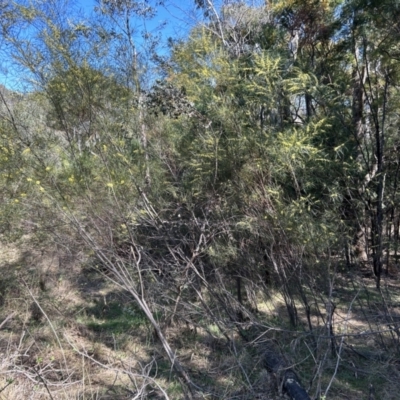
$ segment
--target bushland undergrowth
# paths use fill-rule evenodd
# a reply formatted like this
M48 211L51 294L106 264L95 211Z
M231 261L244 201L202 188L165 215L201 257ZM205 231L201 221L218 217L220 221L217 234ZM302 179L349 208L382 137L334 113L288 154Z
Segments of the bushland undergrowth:
M68 1L18 1L0 4L0 51L18 85L0 88L0 232L1 236L0 317L1 375L0 398L100 399L195 398L236 399L277 398L295 382L299 396L317 398L397 398L399 389L398 252L400 228L398 106L399 7L395 1L276 1L272 3L229 2L219 7L211 1L195 1L203 21L194 24L182 40L168 40L168 52L159 50L163 40L146 28L161 5L148 2L101 0L89 16Z

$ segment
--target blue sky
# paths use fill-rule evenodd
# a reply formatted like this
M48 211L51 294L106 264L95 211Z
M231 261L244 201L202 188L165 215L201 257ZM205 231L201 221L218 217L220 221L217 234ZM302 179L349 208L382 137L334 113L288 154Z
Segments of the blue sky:
M185 37L193 26L199 21L200 15L199 11L195 9L193 0L165 0L162 6L157 6L157 12L154 18L150 20L144 20L140 18L134 18L131 25L136 28L137 34L135 38L140 48L141 32L146 31L153 34L157 32L161 35L162 42L166 44L168 37L179 38ZM2 68L0 70L0 83L11 89L18 90L24 90L22 82L24 77L14 69L13 70L11 59L2 56ZM83 19L90 16L98 2L94 0L76 0L75 5L82 10L82 15ZM150 4L156 3L152 0Z
M188 31L189 27L195 23L199 13L195 12L194 1L192 0L173 0L171 1L167 0L162 2L163 6L156 6L157 14L152 20L146 22L146 28L150 31L154 30L162 24L166 22L166 26L164 34L167 36L185 35ZM81 7L88 13L92 12L94 7L99 3L94 0L76 0L77 7ZM150 5L156 2L155 1L149 1Z

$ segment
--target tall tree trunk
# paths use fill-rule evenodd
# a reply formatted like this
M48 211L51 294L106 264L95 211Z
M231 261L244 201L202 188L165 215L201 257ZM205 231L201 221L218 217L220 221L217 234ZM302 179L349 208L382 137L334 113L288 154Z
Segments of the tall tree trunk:
M385 170L384 159L385 137L384 131L385 127L386 109L388 90L388 77L386 74L385 79L385 84L383 96L382 116L380 119L378 109L376 109L374 118L375 130L375 147L376 145L375 155L377 166L377 181L375 211L375 220L373 225L375 229L371 233L374 240L373 267L376 278L376 285L379 290L380 286L380 282L382 270L383 246L383 224L384 214L383 205L385 182Z
M353 82L352 121L354 136L356 144L356 153L355 155L356 159L361 165L365 163L362 146L365 140L364 136L365 132L363 121L364 117L364 110L365 94L363 89L365 81L365 67L363 66L356 65L352 74ZM364 210L361 210L362 214L357 216L356 205L355 207L354 201L356 197L349 202L350 211L349 209L348 211L351 221L350 221L354 228L352 246L358 261L364 262L368 261L366 233L363 224L359 222L365 220L365 215ZM364 200L365 180L364 183L358 188L360 198ZM358 65L358 53L357 49L354 49L356 61Z
M143 94L139 93L139 113L140 135L140 141L144 152L145 164L145 184L146 188L150 188L151 184L151 179L149 161L148 145L147 136L147 128L144 117Z

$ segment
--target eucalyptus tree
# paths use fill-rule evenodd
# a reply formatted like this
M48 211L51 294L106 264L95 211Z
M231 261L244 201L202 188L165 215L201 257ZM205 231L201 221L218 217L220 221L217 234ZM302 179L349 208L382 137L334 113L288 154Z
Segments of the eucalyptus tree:
M397 73L396 60L394 56L398 34L395 20L399 9L395 2L374 3L359 1L342 2L338 1L316 2L283 1L274 3L275 15L281 28L285 30L293 57L293 68L312 73L319 85L313 93L306 91L298 109L302 112L301 118L309 118L314 115L325 115L331 127L315 137L331 160L337 160L326 172L330 185L320 185L319 190L328 205L342 204L337 210L337 216L341 221L344 235L348 235L352 250L360 261L365 262L371 259L378 286L382 269L383 255L389 260L390 247L384 236L384 229L390 238L396 213L393 207L387 207L388 202L393 203L393 192L385 190L389 182L397 182L397 173L391 167L398 165L388 144L397 142L391 128L395 126L397 117L393 112L397 103L397 86L393 78ZM390 222L383 221L390 214ZM393 175L387 173L391 169Z

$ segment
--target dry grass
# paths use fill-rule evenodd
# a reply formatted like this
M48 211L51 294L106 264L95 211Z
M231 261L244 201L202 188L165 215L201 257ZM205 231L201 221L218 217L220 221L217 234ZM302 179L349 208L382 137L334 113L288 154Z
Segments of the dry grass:
M108 282L97 277L93 282L83 273L80 267L81 260L52 251L30 250L26 248L27 238L18 245L2 245L0 264L2 299L1 317L2 321L12 314L11 318L1 327L0 334L1 363L0 370L0 399L49 399L50 394L55 399L72 399L129 398L128 388L132 388L134 379L140 388L142 378L140 360L145 360L148 355L142 336L129 335L129 340L121 335L115 335L111 345L109 336L105 339L101 329L90 329L90 322L94 322L100 326L102 322L101 313L106 311L107 304L100 304L108 298L124 298Z
M81 254L65 254L59 249L31 249L28 238L23 238L19 244L2 246L0 253L0 298L1 304L0 325L0 399L101 399L164 398L163 389L171 399L182 399L184 395L152 330L129 296L97 273L82 267L85 260ZM334 330L338 356L330 354L330 341L323 316L317 310L324 310L326 297L319 297L312 305L311 319L318 348L313 354L304 308L297 302L299 325L296 329L290 328L283 298L278 294L270 295L268 299L260 298L257 318L264 327L264 334L257 340L277 343L295 365L305 385L314 394L319 384L323 390L332 382L327 399L352 399L367 398L370 384L374 387L376 398L397 399L400 388L400 373L396 357L399 338L395 330L388 328L388 317L396 327L400 302L400 283L396 280L387 280L383 295L387 306L383 308L380 296L373 287L373 281L343 275L343 279L335 289ZM261 366L259 353L250 344L243 342L234 329L225 332L231 339L231 345L213 324L199 322L196 328L179 320L174 325L164 327L166 336L193 379L203 390L199 398L218 399L273 399L279 397L273 377Z

